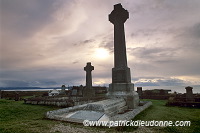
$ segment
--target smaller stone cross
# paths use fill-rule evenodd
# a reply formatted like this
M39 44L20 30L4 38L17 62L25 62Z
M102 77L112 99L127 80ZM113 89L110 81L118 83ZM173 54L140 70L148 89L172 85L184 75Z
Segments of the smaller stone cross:
M95 92L93 88L92 87L92 70L94 70L94 66L91 65L91 62L88 62L86 66L87 67L84 67L85 72L86 70L86 86L84 90L83 95L85 97L94 97L95 96Z
M94 66L91 65L91 62L88 62L86 66L87 67L84 67L85 72L86 70L86 88L92 88L92 73L91 73L93 69L94 71Z

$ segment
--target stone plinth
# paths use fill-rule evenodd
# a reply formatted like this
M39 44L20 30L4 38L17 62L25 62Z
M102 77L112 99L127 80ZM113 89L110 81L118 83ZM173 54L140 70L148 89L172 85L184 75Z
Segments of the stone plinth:
M139 97L137 93L138 92L136 92L132 89L134 89L134 84L130 83L113 83L109 85L109 91L107 95L110 98L124 98L126 100L128 108L131 109L133 109L137 107L139 103Z
M112 69L112 83L130 83L131 81L130 68L126 67L116 68L117 67L113 68Z

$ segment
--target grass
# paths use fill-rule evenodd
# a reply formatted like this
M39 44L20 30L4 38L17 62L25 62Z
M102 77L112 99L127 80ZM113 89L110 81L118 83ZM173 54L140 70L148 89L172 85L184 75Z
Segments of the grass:
M145 132L151 131L156 132L166 132L164 133L173 132L181 133L184 132L190 133L194 132L195 133L200 131L200 109L196 109L179 107L169 107L165 106L166 101L162 100L149 100L153 102L153 106L152 106L135 117L133 120L141 120L148 121L155 120L162 121L166 120L171 121L191 121L191 126L181 127L127 127L109 128L111 129L105 128L84 127L81 125L57 121L49 120L44 118L44 114L48 111L57 109L59 108L47 106L33 105L23 104L23 101L16 101L6 100L0 99L0 133L49 133L51 128L58 124L62 124L66 126L70 126L76 128L82 128L95 131L98 130L102 130L106 132L127 131L127 132L134 131L139 131L141 130Z
M157 132L166 132L166 133L170 132L183 133L183 132L190 133L195 133L200 132L200 109L189 108L183 107L171 107L165 106L166 102L165 100L150 100L150 99L146 101L152 101L153 105L149 108L138 115L133 119L134 121L138 120L149 121L155 120L156 121L174 121L172 122L179 121L191 121L191 126L186 126L182 127L178 126L158 127L147 127L151 130ZM137 127L124 127L123 130L127 131L131 131L135 129Z
M23 104L23 101L18 101L4 100L0 100L0 133L28 133L44 131L45 133L46 131L49 132L45 129L49 129L51 125L57 124L56 123L56 121L50 121L44 118L44 116L45 112L56 109L58 109L58 108L46 106L33 105Z

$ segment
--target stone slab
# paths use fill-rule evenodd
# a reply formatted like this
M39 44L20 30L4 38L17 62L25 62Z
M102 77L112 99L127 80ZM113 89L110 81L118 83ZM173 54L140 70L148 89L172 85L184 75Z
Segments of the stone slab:
M141 106L139 106L136 108L123 113L117 114L113 116L108 116L102 112L93 111L92 114L94 115L91 115L91 111L84 110L84 107L85 109L86 105L81 105L68 108L51 111L49 111L46 113L46 117L50 119L53 119L63 121L74 122L78 123L82 123L84 119L90 120L89 119L93 120L102 121L107 121L126 120L130 120L132 119L138 114L152 105L152 103L147 101L140 103ZM82 116L85 115L87 116ZM98 116L93 116L96 115ZM79 117L80 115L80 119ZM80 113L77 113L78 112Z
M74 114L69 117L69 118L78 119L82 120L82 121L86 120L97 121L105 114L103 112L89 111L83 110L79 110L81 111L76 111Z
M76 96L77 94L77 89L73 89L71 94L72 96Z
M107 115L111 116L116 114L120 112L123 112L126 108L127 110L126 106L126 102L125 99L121 98L112 98L114 99L109 99L96 102L87 104L87 106L83 109L86 110L90 110L99 112L103 112Z

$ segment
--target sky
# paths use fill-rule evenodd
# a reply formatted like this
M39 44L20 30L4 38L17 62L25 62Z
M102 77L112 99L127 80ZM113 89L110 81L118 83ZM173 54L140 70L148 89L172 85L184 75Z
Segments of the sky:
M0 0L0 87L20 87L29 86L49 87L65 85L85 85L85 80L86 72L83 70L87 62L91 62L94 67L94 71L92 71L93 85L107 85L111 83L112 73L111 71L114 65L113 41L114 31L114 25L108 21L108 16L113 9L113 5L120 3L129 13L129 18L125 23L125 31L127 52L128 66L131 70L131 74L132 82L137 86L187 86L200 85L200 0Z

